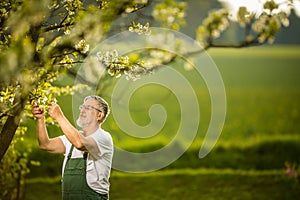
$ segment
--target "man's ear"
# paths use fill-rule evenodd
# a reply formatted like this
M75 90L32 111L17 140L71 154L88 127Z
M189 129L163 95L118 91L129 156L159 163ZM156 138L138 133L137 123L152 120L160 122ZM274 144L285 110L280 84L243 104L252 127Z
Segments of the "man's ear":
M97 117L98 121L102 122L100 121L102 121L104 117L104 113L103 112L99 112L98 116Z

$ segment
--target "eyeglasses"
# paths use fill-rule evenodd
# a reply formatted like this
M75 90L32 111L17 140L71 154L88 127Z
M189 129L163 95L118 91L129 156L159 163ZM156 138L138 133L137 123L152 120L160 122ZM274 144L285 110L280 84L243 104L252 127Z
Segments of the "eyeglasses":
M98 111L101 112L103 112L101 110L90 105L80 105L79 108L79 110L85 109L85 110L89 111L93 109Z

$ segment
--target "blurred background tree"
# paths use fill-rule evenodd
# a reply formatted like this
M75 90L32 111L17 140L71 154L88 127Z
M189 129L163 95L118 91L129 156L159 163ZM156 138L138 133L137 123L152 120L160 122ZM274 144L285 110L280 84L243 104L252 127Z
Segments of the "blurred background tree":
M209 1L194 1L156 0L111 0L107 1L95 0L47 0L43 1L35 0L2 0L0 4L0 50L0 142L0 151L1 195L7 199L20 199L24 176L28 171L27 164L29 163L27 156L30 151L20 152L15 148L15 144L23 140L26 135L26 127L19 126L23 119L32 116L30 112L32 101L37 101L44 106L51 102L55 101L58 96L71 94L76 90L82 90L87 86L81 85L70 86L54 83L57 78L63 74L76 75L76 65L81 63L93 47L106 38L121 31L127 30L140 34L151 34L151 26L158 26L179 31L186 25L184 30L192 36L206 49L213 47L231 47L238 48L275 42L276 34L284 27L289 27L290 15L297 16L300 2L295 0L242 1L243 3L231 0ZM120 55L116 52L104 52L100 59L105 65L108 76L103 77L107 79L112 76L119 76L124 74L134 79L164 64L174 61L176 56L167 52L161 52L168 55L167 59L155 61L153 65L145 66L145 61L150 59L139 55L126 57ZM186 9L195 9L206 8L219 8L208 13L203 11L203 21L192 30L186 20ZM226 34L231 28L235 32L243 32L242 36L228 38ZM151 56L151 49L145 53ZM108 62L108 56L115 57ZM47 122L52 123L51 119L47 117ZM225 40L221 37L225 31ZM200 7L193 7L196 3ZM20 185L16 189L15 185Z

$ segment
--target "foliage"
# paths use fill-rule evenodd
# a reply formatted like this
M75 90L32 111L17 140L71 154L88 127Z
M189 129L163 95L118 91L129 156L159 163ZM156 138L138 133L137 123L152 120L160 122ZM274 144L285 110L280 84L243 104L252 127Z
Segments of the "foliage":
M19 151L17 147L24 141L24 137L27 130L27 127L19 126L16 132L16 134L7 152L5 157L1 160L0 169L0 185L1 191L0 189L1 196L0 194L0 199L23 199L24 195L23 187L25 183L25 176L30 172L28 164L29 160L28 157L31 152L31 148L27 146L26 150ZM39 162L31 160L29 164L35 165L39 165Z

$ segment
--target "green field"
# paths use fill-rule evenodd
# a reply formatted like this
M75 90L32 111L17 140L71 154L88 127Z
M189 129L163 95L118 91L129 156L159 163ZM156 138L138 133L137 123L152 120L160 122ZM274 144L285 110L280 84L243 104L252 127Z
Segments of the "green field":
M215 49L208 52L218 67L223 78L226 91L227 103L227 112L225 124L220 137L210 154L202 159L198 159L198 153L207 129L211 115L209 94L202 78L194 71L187 71L183 70L180 62L173 66L178 70L190 81L198 97L201 117L199 130L193 143L187 151L177 160L170 165L156 172L137 174L126 173L113 170L111 178L111 191L110 196L112 200L139 199L143 200L150 199L242 199L296 199L300 197L300 183L284 174L285 168L285 162L300 164L300 47L287 46L268 46L266 47L239 49ZM164 127L153 137L144 139L127 136L115 123L112 115L108 118L103 127L111 132L116 146L135 152L149 152L162 148L176 135L180 118L180 110L176 95L164 88L154 85L149 85L137 90L130 100L131 116L135 123L146 126L150 121L148 111L151 105L158 103L164 106L168 117ZM42 194L43 199L60 199L60 177L62 156L50 155L37 149L33 127L27 141L33 146L32 159L40 161L42 166L32 168L26 183L26 200L40 199ZM63 111L71 113L70 103L68 102L63 106ZM51 136L61 134L57 128L51 127ZM58 102L70 101L70 97L65 97ZM110 101L109 91L104 96Z

